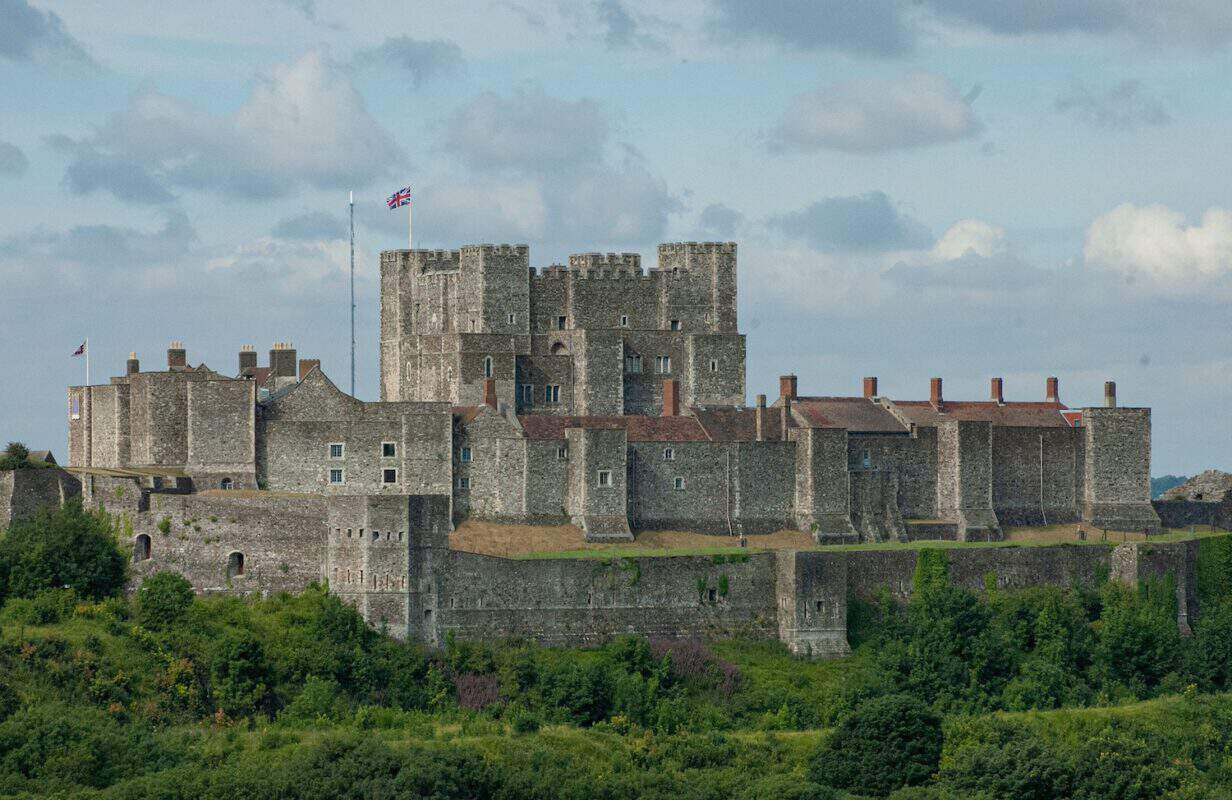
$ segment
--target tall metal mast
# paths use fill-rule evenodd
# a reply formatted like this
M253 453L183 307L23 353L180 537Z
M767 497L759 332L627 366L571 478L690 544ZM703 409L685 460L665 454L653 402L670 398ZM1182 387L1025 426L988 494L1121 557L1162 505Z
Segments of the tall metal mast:
M349 194L350 230L350 357L350 394L354 397L356 392L355 381L355 282L354 233L354 207L353 190Z

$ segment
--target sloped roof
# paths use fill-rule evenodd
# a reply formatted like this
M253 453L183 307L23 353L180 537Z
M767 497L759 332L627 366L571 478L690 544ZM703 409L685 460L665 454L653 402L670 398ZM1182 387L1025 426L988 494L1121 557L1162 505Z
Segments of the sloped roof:
M694 408L692 411L709 439L720 442L740 442L756 440L756 410L752 408ZM775 408L767 408L764 419L763 439L771 441L781 440L781 412Z
M58 464L50 450L31 450L28 454L28 460L37 463L45 463L53 465Z
M527 437L533 440L564 440L566 429L573 428L606 429L626 429L629 442L675 442L708 441L708 437L696 418L682 416L664 417L638 416L579 416L525 415L518 417Z
M884 407L864 397L801 397L793 401L793 408L814 428L844 428L853 433L905 433L908 429Z
M943 413L939 413L929 401L892 401L892 405L909 421L920 426L936 426L943 420L987 421L997 426L1008 427L1071 427L1059 413L1068 407L1058 402L1009 402L1001 404L990 401L947 401L942 404Z

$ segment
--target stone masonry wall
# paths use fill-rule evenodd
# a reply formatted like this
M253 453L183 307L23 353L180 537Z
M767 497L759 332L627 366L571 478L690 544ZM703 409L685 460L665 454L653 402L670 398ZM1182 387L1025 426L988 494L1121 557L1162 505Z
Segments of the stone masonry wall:
M1145 408L1101 408L1083 408L1083 430L1085 434L1084 487L1084 519L1097 528L1157 532L1160 520L1150 504L1150 410Z
M992 428L993 480L993 505L1001 525L1020 526L1069 523L1080 518L1079 492L1083 462L1080 452L1081 429L1065 427L997 427Z

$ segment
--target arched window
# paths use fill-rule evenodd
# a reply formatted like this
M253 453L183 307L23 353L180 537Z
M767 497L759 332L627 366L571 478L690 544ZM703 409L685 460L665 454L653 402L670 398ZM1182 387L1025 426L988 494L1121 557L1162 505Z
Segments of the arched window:
M151 556L151 537L145 534L141 534L136 537L134 549L134 560L139 561L148 560Z
M221 480L220 484L220 488L224 490L231 490L233 487L233 482L231 478L226 477Z
M563 342L556 342L551 347L550 351L552 355L568 355L568 348Z
M484 359L484 377L489 378L493 377L493 359L489 356Z
M227 575L228 579L244 574L245 567L244 560L244 554L240 552L231 552L228 557L227 568Z

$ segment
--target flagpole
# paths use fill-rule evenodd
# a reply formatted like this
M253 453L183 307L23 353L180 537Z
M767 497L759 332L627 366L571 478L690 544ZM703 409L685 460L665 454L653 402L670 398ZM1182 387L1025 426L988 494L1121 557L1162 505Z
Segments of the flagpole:
M408 202L407 206L408 208L408 249L413 250L413 202Z
M90 355L89 340L86 336L85 343L85 352L86 386L90 386Z
M349 194L350 228L350 319L351 333L350 392L353 398L355 395L355 297L354 274L355 267L354 254L354 209L353 190Z

